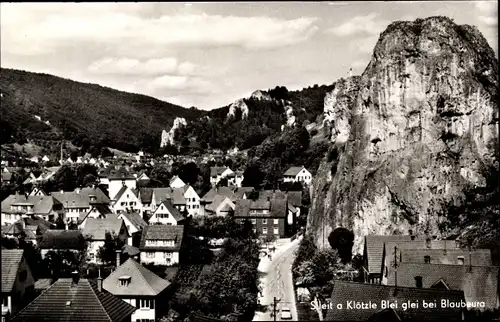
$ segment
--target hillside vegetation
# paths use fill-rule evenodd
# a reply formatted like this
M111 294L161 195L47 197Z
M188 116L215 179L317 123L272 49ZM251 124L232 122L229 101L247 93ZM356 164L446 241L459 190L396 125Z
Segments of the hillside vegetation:
M175 117L183 117L190 120L200 117L205 112L195 109L188 109L147 96L123 92L98 85L82 83L49 75L2 68L0 73L1 109L2 116L1 125L1 144L14 140L59 138L61 136L79 146L87 140L93 145L112 147L127 151L136 151L140 148L158 147L162 130L171 126ZM41 120L37 120L34 115L39 116Z

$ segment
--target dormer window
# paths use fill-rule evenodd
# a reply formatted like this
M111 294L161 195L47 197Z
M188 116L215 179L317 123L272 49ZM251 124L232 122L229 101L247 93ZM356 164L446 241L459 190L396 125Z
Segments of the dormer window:
M131 277L129 276L122 276L120 277L119 278L119 282L121 287L125 287L129 285L131 280Z
M462 256L458 256L457 259L457 264L460 265L464 265L464 257Z
M425 256L424 257L424 262L426 263L430 263L430 257L431 256L427 255Z
M422 276L415 276L416 287L418 288L422 288L423 285L422 280Z

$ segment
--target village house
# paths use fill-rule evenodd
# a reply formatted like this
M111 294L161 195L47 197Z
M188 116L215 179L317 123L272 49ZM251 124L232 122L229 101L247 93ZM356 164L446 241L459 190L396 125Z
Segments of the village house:
M138 232L142 231L145 226L147 226L147 224L142 217L142 215L137 211L126 211L118 214L117 217L118 219L122 219L124 222L128 232L130 236L128 240L128 245L132 245L132 236Z
M232 189L231 189L227 187L214 187L206 193L201 199L200 202L200 206L204 208L206 214L207 210L207 207L211 208L210 207L210 203L211 205L214 201L216 196L220 196L227 197L233 202L237 199L235 194Z
M229 167L211 167L210 170L210 182L213 186L217 185L220 181L221 179L225 178L234 173Z
M86 223L88 218L105 218L111 216L117 217L116 216L109 207L110 206L99 204L97 204L92 206L89 212L85 213L80 213L80 217L79 217L77 225L78 229L84 229Z
M65 214L65 218L67 222L78 223L79 220L91 211L94 206L99 206L108 207L110 204L110 200L101 189L94 187L87 187L85 188L77 188L71 192L66 192L62 191L58 192L52 192L51 196L58 200L63 206Z
M1 263L2 281L1 285L2 301L2 321L6 321L13 315L23 308L22 306L24 302L34 296L34 287L35 281L30 268L24 255L24 250L20 249L2 249L1 254Z
M441 307L440 300L447 300L454 303L464 301L464 293L461 291L449 291L445 292L437 289L428 289L409 287L397 287L381 285L358 283L336 280L333 286L333 290L324 320L329 321L462 321L465 309L450 307ZM406 311L401 303L419 303L418 308L407 308ZM422 304L424 300L428 303L438 303L434 309L424 308ZM382 301L388 301L384 303L399 303L391 308L382 308ZM353 303L365 303L365 307L356 307L348 308L349 302L353 305ZM371 303L376 303L376 307L369 304ZM342 307L337 305L342 304Z
M171 178L169 182L169 186L172 188L183 188L186 184L177 176L175 176Z
M24 216L36 215L48 221L54 222L59 216L63 216L62 204L56 199L50 196L28 196L17 194L9 196L1 202L1 221L3 225L11 224L19 220Z
M165 305L168 299L170 282L161 278L149 270L130 257L126 262L117 267L103 282L103 289L107 291L127 303L138 309L132 314L131 321L134 322L157 321L165 314L168 309Z
M36 186L35 185L29 194L29 196L48 196L48 194L40 188Z
M175 208L169 200L164 200L149 219L150 224L158 223L166 225L181 225L185 223L185 219L177 208Z
M92 239L88 246L87 257L89 262L101 264L101 262L98 257L98 251L104 245L106 238L106 233L110 233L112 237L115 236L122 240L126 244L128 243L128 239L130 236L123 220L115 217L110 217L104 218L88 218L82 233L84 236L88 236Z
M254 232L259 236L263 236L273 235L279 238L284 238L287 231L287 224L286 220L287 212L287 203L286 199L260 199L256 200L244 199L236 200L235 205L234 218L240 223L247 219L252 223Z
M142 234L141 243L139 248L141 252L140 256L141 262L145 264L149 263L153 263L156 265L173 265L179 263L179 254L182 244L184 232L184 225L151 225L145 227Z
M85 240L84 236L81 231L77 230L59 230L51 229L45 231L42 236L38 246L41 252L42 259L44 259L48 252L61 252L70 251L76 254L82 252L85 248Z
M53 178L54 175L59 171L61 167L59 166L54 166L56 167L52 167L44 168L42 172L38 177L33 174L33 172L30 172L30 174L28 178L23 182L24 185L31 184L39 184L47 181Z
M199 196L196 192L193 187L189 185L186 185L180 189L184 189L184 193L183 195L185 199L186 203L186 209L189 215L196 216L196 215L200 215L201 211L200 197Z
M303 183L307 185L310 185L312 181L312 174L303 166L298 167L296 166L292 166L284 173L283 178L283 182L299 182Z
M27 241L31 242L35 245L37 245L37 237L41 236L47 230L56 226L49 222L38 216L33 215L28 217L24 217L12 224L6 226L2 226L2 234L7 237L12 238L16 238L23 237Z
M388 272L387 285L407 287L438 289L444 294L452 290L464 292L465 300L470 303L485 302L485 308L477 307L480 311L498 309L500 305L498 280L499 282L499 271L500 267L494 266L451 265L447 264L411 263L399 262L397 268L397 272L394 267L390 267Z
M228 197L220 195L216 195L213 201L204 208L205 210L205 214L208 215L222 216L226 216L230 214L234 214L235 207L235 203Z
M80 278L76 271L71 278L60 278L50 286L39 296L30 303L25 308L12 318L11 322L36 322L40 321L40 317L47 321L63 321L70 322L93 321L126 322L132 322L131 316L138 309L127 303L121 299L104 290L102 278L98 278L97 282L92 280Z
M160 205L163 201L168 200L180 211L183 212L186 210L186 201L185 192L186 192L184 188L173 188L167 187L169 188L153 188L152 203L152 211L154 212Z
M136 189L132 189L126 185L123 185L116 195L114 199L112 208L115 213L120 213L126 211L132 211L137 210L142 214L143 209L142 208L142 203L138 195L139 191Z
M107 178L108 182L109 182L108 187L109 196L112 200L116 200L116 196L123 186L127 186L129 188L133 190L137 189L137 182L135 177L124 167L117 168L119 169L112 168L109 170L109 174Z
M232 199L233 201L239 199L248 199L248 198L250 195L255 189L252 187L237 187L233 192L233 197Z

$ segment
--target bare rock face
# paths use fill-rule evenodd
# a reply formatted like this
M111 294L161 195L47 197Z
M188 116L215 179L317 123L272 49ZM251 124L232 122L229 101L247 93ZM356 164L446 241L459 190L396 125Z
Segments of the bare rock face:
M314 182L311 210L308 219L308 231L314 234L319 247L329 247L325 241L332 230L338 227L350 228L355 234L354 251L361 252L363 237L369 234L407 234L410 229L417 233L439 236L438 224L445 202L460 203L466 186L481 186L485 184L485 169L489 166L498 166L498 64L493 51L476 27L455 25L449 18L432 17L422 20L393 23L381 34L370 62L360 79L357 91L346 96L345 84L325 98L325 117L332 128L332 140L339 151L337 161L323 161Z
M234 117L236 112L236 110L240 110L242 114L242 116L240 117L244 118L248 117L249 109L244 100L245 99L239 99L230 105L229 110L227 117L227 118Z
M175 144L174 139L175 132L179 127L188 125L185 119L185 118L180 117L176 117L173 123L172 127L168 133L166 130L162 130L160 148L169 145L173 145Z

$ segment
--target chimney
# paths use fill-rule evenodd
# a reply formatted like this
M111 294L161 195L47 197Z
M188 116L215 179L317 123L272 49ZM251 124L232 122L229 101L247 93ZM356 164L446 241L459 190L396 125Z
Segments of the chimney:
M119 267L121 263L120 262L121 256L121 252L120 250L116 250L116 267Z
M426 240L426 246L427 248L431 248L431 240L432 239L428 238Z
M76 270L71 273L72 279L72 285L78 285L79 279L80 278L79 274L80 273Z
M62 195L64 192L64 190L61 189L60 192Z
M75 191L78 195L80 192L80 188L76 188Z
M65 225L65 229L66 231L69 230L68 224L66 221Z
M101 276L101 271L99 267L98 271L98 275L99 273L97 280L97 287L99 292L102 292L102 288L103 280Z
M409 232L410 237L412 241L415 240L415 235L413 234L413 230L410 229Z

